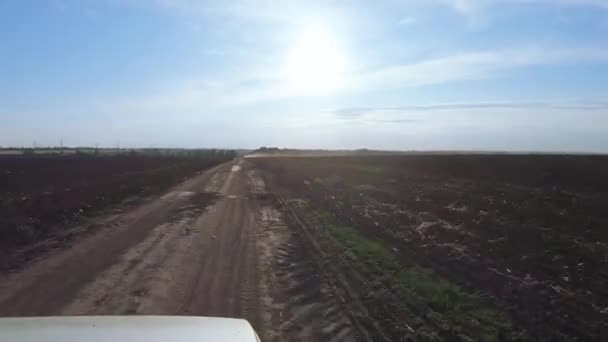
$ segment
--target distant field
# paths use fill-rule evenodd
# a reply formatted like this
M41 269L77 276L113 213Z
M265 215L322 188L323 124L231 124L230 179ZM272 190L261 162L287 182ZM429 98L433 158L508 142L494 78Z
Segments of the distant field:
M369 294L368 305L396 337L414 331L418 340L572 340L599 341L606 337L608 324L608 156L525 155L417 155L409 156L258 158L249 159L266 172L269 180L293 206L295 213L304 219L330 252L328 259L353 270L350 284ZM402 322L415 322L405 328Z

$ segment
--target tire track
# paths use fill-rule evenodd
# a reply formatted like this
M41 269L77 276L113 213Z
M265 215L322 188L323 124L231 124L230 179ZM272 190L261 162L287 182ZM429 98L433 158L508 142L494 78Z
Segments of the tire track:
M272 217L275 222L263 222L258 233L258 242L261 246L261 274L269 284L265 288L265 292L262 296L262 305L267 313L265 317L265 338L271 341L293 340L304 341L352 341L357 339L356 331L349 317L344 313L340 303L331 290L330 286L319 272L317 265L309 251L305 249L299 241L300 237L294 234L288 228L282 221L280 213L272 207L264 207L262 216Z
M264 182L257 172L253 171L248 173L253 195L265 199L257 210L258 214L256 236L258 252L258 272L260 276L260 300L262 324L261 335L265 341L350 341L357 340L357 334L349 317L344 313L341 304L320 272L315 258L301 242L301 237L289 229L283 220L282 214L276 208L266 193Z
M255 259L254 222L250 200L247 196L247 181L242 170L242 161L232 167L220 191L223 196L210 213L201 217L197 223L201 230L202 250L197 278L184 307L180 310L180 314L247 318L253 324L257 319L258 314L255 295L257 291Z

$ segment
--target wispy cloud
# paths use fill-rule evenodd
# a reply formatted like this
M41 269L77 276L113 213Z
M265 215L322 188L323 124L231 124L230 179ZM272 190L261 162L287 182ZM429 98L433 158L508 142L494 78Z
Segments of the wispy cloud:
M492 0L440 0L449 5L458 11L468 15L472 14L488 4Z
M254 0L219 1L197 0L153 0L152 3L164 9L173 10L185 16L206 16L223 17L245 21L258 22L288 22L299 17L304 13L312 9L319 11L327 8L326 4L322 1L276 1Z
M446 51L435 51L432 56L415 60L387 63L383 61L373 67L364 63L349 71L343 81L343 87L336 92L328 94L321 90L309 89L305 91L291 88L277 66L283 63L282 57L263 51L245 51L237 58L245 62L212 76L205 74L193 75L190 79L174 82L159 80L160 87L146 93L134 94L116 102L112 107L135 112L189 112L212 111L219 108L240 106L246 104L307 96L331 96L337 93L348 94L389 89L396 89L498 77L507 70L536 65L555 65L565 63L608 62L608 49L564 46L558 47L545 47L533 45L455 53ZM323 8L323 2L300 2L296 1L272 2L253 0L242 0L228 3L190 0L151 0L156 5L188 15L228 16L236 20L246 20L287 23L306 8ZM493 4L521 4L539 2L565 5L608 6L607 0L434 0L418 3L439 3L452 7L460 12L471 14ZM209 54L226 55L228 46L209 47ZM397 23L401 25L408 25L416 21L413 16L404 16ZM257 59L264 63L249 62ZM142 0L129 1L148 3Z
M407 16L402 18L397 22L397 24L402 26L406 26L414 24L416 22L416 18L411 16Z
M436 2L443 3L451 7L460 13L471 16L472 15L478 15L480 11L481 11L495 5L507 6L510 5L541 4L556 6L566 6L589 7L596 7L608 9L608 0L436 0Z
M480 51L429 59L418 62L384 66L376 69L363 71L353 76L349 82L350 86L348 90L362 90L412 87L491 77L497 73L509 69L537 65L548 65L565 63L608 62L608 49L582 48L568 48L560 49L535 47L527 48L523 47L490 51Z
M380 90L413 87L495 77L504 71L525 66L591 62L608 62L608 49L590 49L586 48L572 49L513 48L509 50L472 52L409 63L384 66L373 69L354 71L345 81L341 93L357 93ZM292 88L278 70L265 67L251 67L214 78L202 76L194 77L190 80L160 87L150 93L129 96L129 98L118 102L116 106L134 112L154 111L159 112L197 112L254 103L306 96L328 96L336 94L326 94L312 90L306 92ZM433 107L423 107L409 108L417 110L451 108L455 105L441 105ZM513 104L476 104L476 106L509 106ZM548 104L525 104L540 106L548 106ZM382 108L387 111L395 108ZM471 106L460 104L456 106Z
M602 111L608 113L608 102L529 102L525 103L519 102L503 102L501 103L454 103L423 105L414 105L383 107L362 107L342 108L331 111L336 118L348 120L357 119L363 117L373 117L380 113L384 114L388 113L393 114L408 114L424 112L476 110L500 110L509 109L532 110L538 109L549 110L565 110L588 111ZM401 119L408 121L414 120L412 119ZM400 119L393 119L396 121Z
M194 15L201 14L228 15L243 18L266 20L286 20L306 8L325 8L328 4L323 1L289 1L241 0L226 2L199 0L152 0L151 3L170 9L177 10L185 14ZM472 14L480 10L496 5L507 6L511 5L542 4L554 6L567 6L608 8L608 0L420 0L410 2L419 6L442 4L464 14Z

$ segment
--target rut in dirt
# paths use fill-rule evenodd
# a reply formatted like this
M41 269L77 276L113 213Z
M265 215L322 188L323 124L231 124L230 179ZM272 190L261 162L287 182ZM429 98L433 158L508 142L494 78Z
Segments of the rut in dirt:
M259 260L261 315L263 319L263 325L259 330L264 341L353 341L358 340L356 331L349 317L344 311L344 307L334 295L330 286L320 271L318 262L302 243L301 237L284 223L282 214L273 204L261 207L261 218L257 233L257 239Z

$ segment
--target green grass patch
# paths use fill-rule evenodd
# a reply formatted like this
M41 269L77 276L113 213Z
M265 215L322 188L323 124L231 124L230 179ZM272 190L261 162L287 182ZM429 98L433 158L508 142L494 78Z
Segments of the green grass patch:
M372 275L376 287L387 287L393 290L410 310L427 322L439 328L444 336L448 334L450 339L465 341L470 336L475 340L487 341L514 340L511 336L512 325L508 316L476 295L467 291L461 287L438 276L432 271L413 264L405 265L397 259L396 255L381 242L367 238L351 227L330 223L327 227L327 232L342 248L346 256L364 268L367 273ZM322 217L330 218L332 214L316 210Z

